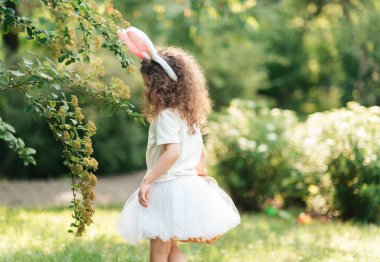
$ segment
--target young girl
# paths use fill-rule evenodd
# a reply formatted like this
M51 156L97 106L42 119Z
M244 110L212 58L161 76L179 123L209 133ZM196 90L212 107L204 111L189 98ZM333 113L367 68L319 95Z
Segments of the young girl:
M137 55L141 60L141 72L145 87L145 106L144 113L150 123L146 155L147 172L142 181L140 187L133 192L124 205L118 224L118 231L130 244L136 244L145 239L150 239L150 261L186 261L184 254L177 248L177 242L187 242L212 243L222 235L232 228L240 224L240 215L231 199L206 172L206 151L204 146L200 129L211 109L207 88L203 74L198 64L193 57L180 49L172 47L159 48L157 52L149 38L141 31L134 27L130 27L125 30L118 30L119 38L126 43L131 52Z

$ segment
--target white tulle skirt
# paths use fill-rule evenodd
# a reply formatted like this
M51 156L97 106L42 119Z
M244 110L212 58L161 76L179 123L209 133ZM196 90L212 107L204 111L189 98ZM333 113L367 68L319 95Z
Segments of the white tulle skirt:
M180 176L172 180L153 183L148 196L148 207L142 207L138 201L138 194L139 188L132 193L126 202L119 218L117 229L118 233L126 239L128 243L136 245L143 240L159 238L165 242L174 239L183 242L195 242L212 243L229 230L236 226L241 222L239 213L230 197L215 183L209 177L195 176Z

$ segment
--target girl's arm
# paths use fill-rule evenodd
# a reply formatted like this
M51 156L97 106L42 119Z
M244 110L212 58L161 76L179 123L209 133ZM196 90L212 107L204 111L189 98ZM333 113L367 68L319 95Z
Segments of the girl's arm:
M206 173L206 162L207 156L205 147L203 144L202 148L202 152L201 156L200 161L196 167L196 169L198 173L198 174L205 175Z
M176 143L171 143L169 144L164 144L164 152L157 161L153 168L144 176L142 183L147 184L151 184L169 169L176 161L179 158L180 154L180 144Z
M143 207L148 207L148 196L152 183L157 179L163 174L173 165L180 155L180 144L176 143L172 143L168 144L164 144L164 152L159 158L154 166L144 177L141 183L140 188L138 195L139 202Z

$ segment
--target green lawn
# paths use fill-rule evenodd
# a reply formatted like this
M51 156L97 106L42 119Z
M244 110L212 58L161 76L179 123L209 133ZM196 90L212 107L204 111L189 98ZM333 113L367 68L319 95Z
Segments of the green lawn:
M190 244L186 243L179 245L190 261L268 261L272 262L283 261L380 261L380 227L373 225L361 225L350 223L338 223L324 224L315 222L309 225L297 225L295 218L290 221L279 218L270 218L262 214L242 214L242 224L229 232L215 243L211 245L203 244ZM116 208L100 208L96 210L95 224L90 228L87 236L82 238L75 238L66 233L70 220L70 211L61 209L49 209L45 210L0 208L0 261L116 261L148 261L149 247L147 242L136 247L127 245L115 232L114 228L120 209Z

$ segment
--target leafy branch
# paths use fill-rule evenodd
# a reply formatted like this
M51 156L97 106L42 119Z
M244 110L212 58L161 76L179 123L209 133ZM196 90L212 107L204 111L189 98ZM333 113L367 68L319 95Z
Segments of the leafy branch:
M24 162L25 165L31 164L35 165L37 163L36 162L33 156L36 152L36 150L32 148L26 147L24 142L22 139L15 136L15 131L14 127L7 123L3 121L1 117L0 118L0 140L4 140L9 146L9 148L16 152L19 156Z

